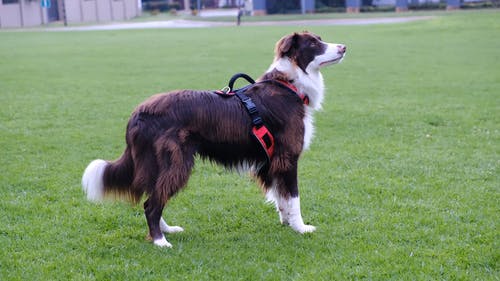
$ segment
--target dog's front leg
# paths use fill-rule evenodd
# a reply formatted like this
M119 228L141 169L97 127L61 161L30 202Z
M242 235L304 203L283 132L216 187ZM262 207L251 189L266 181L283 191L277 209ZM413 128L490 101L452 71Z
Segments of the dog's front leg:
M300 200L298 189L297 171L294 168L293 170L283 173L273 179L272 185L268 190L266 196L268 200L274 202L279 213L281 223L290 225L294 230L302 234L303 233L312 232L317 229L313 226L304 224L301 213Z
M312 232L317 229L313 226L304 224L303 219L301 213L300 201L300 197L299 196L295 197L283 198L279 200L280 219L281 218L283 222L287 222L294 230L302 234L303 233Z
M274 201L276 208L279 213L280 221L283 224L289 225L294 230L300 233L314 232L317 228L315 226L309 225L304 224L303 219L301 213L300 201L300 197L286 196L275 192L275 190L269 190L266 196L269 201Z

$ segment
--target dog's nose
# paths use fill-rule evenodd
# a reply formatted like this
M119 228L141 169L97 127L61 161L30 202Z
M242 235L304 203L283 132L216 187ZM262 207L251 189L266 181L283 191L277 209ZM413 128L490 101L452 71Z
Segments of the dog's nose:
M346 46L344 45L338 45L338 51L340 54L344 54L346 51Z

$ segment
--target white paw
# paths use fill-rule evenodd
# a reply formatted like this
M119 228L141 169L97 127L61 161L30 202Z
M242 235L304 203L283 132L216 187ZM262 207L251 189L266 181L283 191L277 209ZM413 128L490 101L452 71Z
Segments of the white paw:
M301 234L314 232L316 229L316 227L311 225L306 225L304 224L300 226L292 226L292 228L296 231Z
M184 231L185 230L181 227L177 226L169 226L162 217L160 220L160 230L165 233L175 233Z
M161 239L154 240L154 244L157 246L161 247L165 247L172 248L172 244L169 243L165 238L166 237L162 237Z
M178 226L169 226L164 229L160 229L164 232L167 233L175 233L182 232L185 230L182 227Z

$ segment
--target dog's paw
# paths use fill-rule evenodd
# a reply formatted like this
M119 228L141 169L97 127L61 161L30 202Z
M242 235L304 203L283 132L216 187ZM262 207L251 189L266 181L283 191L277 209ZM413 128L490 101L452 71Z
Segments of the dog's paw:
M169 226L164 229L162 229L163 232L171 234L172 233L184 232L183 231L185 230L181 227L179 226Z
M165 247L172 248L172 244L169 243L165 238L166 237L162 237L161 239L154 240L153 244L154 243L157 246L161 247Z
M316 231L316 227L312 225L304 225L302 229L302 232L300 233L310 233Z
M311 225L307 225L303 224L304 225L296 226L292 226L293 229L297 232L301 234L314 232L316 229L316 227Z
M165 233L175 233L184 231L185 230L181 227L177 226L169 226L162 217L160 220L160 230Z

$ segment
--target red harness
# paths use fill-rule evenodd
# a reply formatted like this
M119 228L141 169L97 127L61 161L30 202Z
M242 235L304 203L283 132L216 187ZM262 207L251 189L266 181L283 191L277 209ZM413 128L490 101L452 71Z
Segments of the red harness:
M269 162L272 158L275 147L274 137L265 125L256 106L253 102L251 98L244 94L248 88L255 84L255 81L246 74L236 74L231 79L228 86L221 90L214 91L217 94L226 97L236 96L243 103L252 120L253 127L252 128L252 133L264 150ZM282 80L264 80L257 83L271 83L279 86L298 96L305 106L309 104L309 99L307 95L300 93L296 87L288 81ZM239 77L247 79L251 84L245 87L232 91L234 83Z
M309 105L309 98L307 95L300 92L299 92L298 88L288 81L287 81L279 79L274 81L278 82L290 90L299 97L302 101L304 105Z

